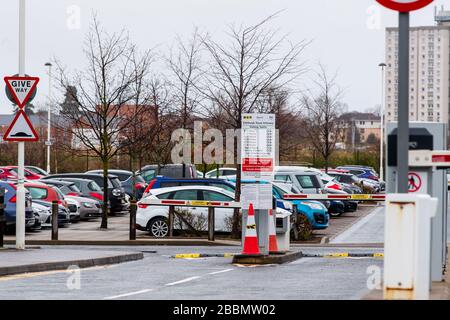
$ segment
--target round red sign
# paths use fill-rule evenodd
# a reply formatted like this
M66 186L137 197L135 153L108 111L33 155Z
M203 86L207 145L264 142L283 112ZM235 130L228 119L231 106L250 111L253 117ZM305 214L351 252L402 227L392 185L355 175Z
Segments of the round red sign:
M408 12L420 9L432 3L435 0L375 0L379 3L387 8L401 12Z

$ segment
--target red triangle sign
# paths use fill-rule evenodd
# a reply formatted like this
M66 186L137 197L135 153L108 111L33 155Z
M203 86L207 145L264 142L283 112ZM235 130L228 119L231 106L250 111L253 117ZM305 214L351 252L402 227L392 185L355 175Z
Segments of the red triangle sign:
M27 103L35 90L39 81L39 77L29 77L25 76L23 77L17 76L12 77L5 77L4 79L6 83L8 89L19 108L23 108Z
M5 133L3 139L5 141L15 142L38 141L38 135L31 123L29 119L23 110L19 110L16 115L12 123Z

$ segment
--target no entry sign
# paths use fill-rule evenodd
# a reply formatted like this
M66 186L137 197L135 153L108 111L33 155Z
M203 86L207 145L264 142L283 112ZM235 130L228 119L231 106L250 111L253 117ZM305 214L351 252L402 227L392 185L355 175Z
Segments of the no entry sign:
M386 7L393 10L401 12L408 12L420 9L425 7L433 2L435 0L376 0L377 2Z

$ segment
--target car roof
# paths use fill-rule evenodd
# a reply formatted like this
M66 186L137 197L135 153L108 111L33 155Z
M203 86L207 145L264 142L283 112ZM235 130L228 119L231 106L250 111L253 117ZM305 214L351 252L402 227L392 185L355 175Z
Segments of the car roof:
M157 195L174 191L187 190L201 190L214 191L222 193L224 193L225 189L218 187L204 186L198 185L200 186L185 186L171 187L155 189L151 189L150 191L153 195Z
M172 178L164 176L158 176L153 179L157 179L159 181L178 182L217 182L225 184L230 182L228 180L212 178Z
M131 171L115 169L110 169L109 168L108 173L112 173L112 174L116 173L123 174L128 174L132 175L133 173ZM103 174L103 170L101 169L97 169L99 170L91 170L86 172L85 174L88 174L99 173Z
M74 177L81 178L85 176L86 176L86 179L90 179L88 178L91 177L97 178L102 177L103 179L103 175L102 174L98 174L80 173L66 173L62 174L53 174L46 177L44 178L46 179L50 179L54 177ZM112 179L117 178L119 178L117 176L112 174L108 174L108 178Z
M310 173L319 174L321 170L317 171L319 169L303 167L299 166L276 166L274 172L277 173L290 173L303 174L307 173L312 174Z
M72 181L70 182L75 181L80 182L84 182L88 183L94 181L90 179L77 178L73 177L54 177L54 179L44 179L47 180L53 180L64 181L66 180L65 179ZM62 180L60 179L64 179L64 180Z
M54 179L46 179L41 181L43 182L41 183L51 183L64 185L66 186L74 184L74 183L70 181L66 181Z

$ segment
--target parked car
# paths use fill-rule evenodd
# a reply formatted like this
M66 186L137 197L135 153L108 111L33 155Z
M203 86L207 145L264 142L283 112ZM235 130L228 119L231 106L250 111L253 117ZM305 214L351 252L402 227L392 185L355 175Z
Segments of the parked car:
M38 182L26 182L25 187L30 193L32 200L38 200L47 202L51 203L56 200L60 206L61 205L67 208L68 205L66 200L64 199L64 195L55 187Z
M25 166L25 170L26 168L27 170L39 175L43 176L47 176L48 175L47 171L46 171L41 168L34 166Z
M183 164L167 164L165 165L147 165L142 168L138 171L136 173L142 176L144 180L148 183L157 176L163 176L173 178L197 178L197 171L195 165L191 164L185 164L185 170L183 175Z
M4 181L0 181L0 188L5 188L4 205L5 203L4 213L6 221L6 228L8 232L15 230L16 218L16 200L17 202L16 193L17 188L13 182ZM27 190L25 197L25 225L27 229L31 229L35 226L36 222L36 218L33 211L32 206L32 199L29 192Z
M76 186L75 182L70 181L58 180L53 180L49 179L47 180L41 180L43 183L57 187L63 193L65 198L69 203L69 210L72 216L76 216L75 212L78 211L79 219L82 220L87 220L93 218L100 217L102 211L100 201L90 198L83 197L80 189ZM72 208L69 200L73 200L77 202L77 204L72 204ZM75 210L77 206L78 210Z
M69 212L70 218L70 222L79 222L81 218L80 217L80 208L81 206L80 202L70 197L65 197L65 201L67 202L67 208Z
M348 190L353 194L362 194L361 183L360 179L358 178L354 175L350 173L346 173L349 171L343 172L342 172L330 170L329 169L328 174L333 177L340 183Z
M221 188L205 186L186 186L184 187L178 187L164 188L151 190L150 195L146 198L159 199L199 200L202 201L234 201L234 194ZM137 224L137 229L144 231L148 231L153 237L164 237L168 235L168 213L169 207L159 206L150 206L143 204L141 200L138 204L138 208L136 220ZM225 222L232 217L234 210L231 208L215 208L215 231L230 232L230 225ZM188 208L182 208L183 211L195 216L208 216L208 207L190 207ZM277 213L286 213L286 211L277 207ZM182 225L182 222L175 225Z
M210 178L229 179L236 179L237 173L237 169L235 168L218 168L220 169L215 169L210 171L205 174L205 178Z
M129 209L129 203L125 199L125 193L117 176L109 174L107 178L108 202L108 206L110 209L112 214L122 213ZM103 175L97 174L70 173L69 173L65 174L53 174L43 178L43 180L50 179L52 180L62 178L76 178L87 179L95 181L103 190L104 186L103 179ZM103 195L101 199L103 200Z
M51 220L52 222L52 213L51 208L48 207L35 201L32 204L32 208L36 217L39 219L42 228L48 228L52 227Z
M11 178L9 179L17 179L18 173L18 167L16 166L6 166L0 168L8 177L8 174ZM24 176L26 180L38 180L42 178L44 176L37 174L36 174L26 169L24 169Z
M74 183L75 185L81 193L81 197L93 199L98 201L102 206L103 202L103 192L101 188L95 181L88 179L75 178L65 177L63 178L58 177L50 179L52 181L62 181ZM44 182L47 180L43 179L42 182Z
M124 189L125 193L132 197L133 195L133 183L136 193L137 200L138 199L142 198L144 191L147 186L147 184L144 179L140 174L135 174L133 178L133 172L124 170L116 170L108 170L108 173L117 176L120 181L122 186ZM92 170L85 173L89 174L103 174L103 170Z
M196 179L177 179L160 176L158 176L151 180L146 189L144 193L143 197L145 197L149 194L150 190L155 189L171 187L180 186L185 186L196 185L221 187L229 191L234 192L235 188L233 184L222 179L202 179L204 178Z
M17 180L17 178L18 178L16 173L5 169L0 168L0 180Z
M299 214L303 214L307 218L311 225L314 230L320 230L328 228L329 222L329 218L327 208L320 202L316 201L290 200L289 201L296 205ZM294 186L287 188L284 184L273 182L273 192L276 199L283 199L285 194L294 193L299 193Z
M304 167L288 166L283 167L275 167L274 174L274 180L280 181L291 183L296 186L301 193L308 194L320 194L325 193L325 187L320 177L320 174L314 171L309 168Z
M340 166L335 169L341 169L349 171L349 173L353 174L360 178L368 179L376 181L379 181L379 178L377 174L373 168L361 166Z
M66 227L70 225L70 214L69 210L65 207L61 205L58 205L58 226L61 227ZM52 203L46 201L38 200L33 200L33 203L36 203L46 207L47 208L51 211L52 209ZM51 227L52 220L51 217L48 221Z

